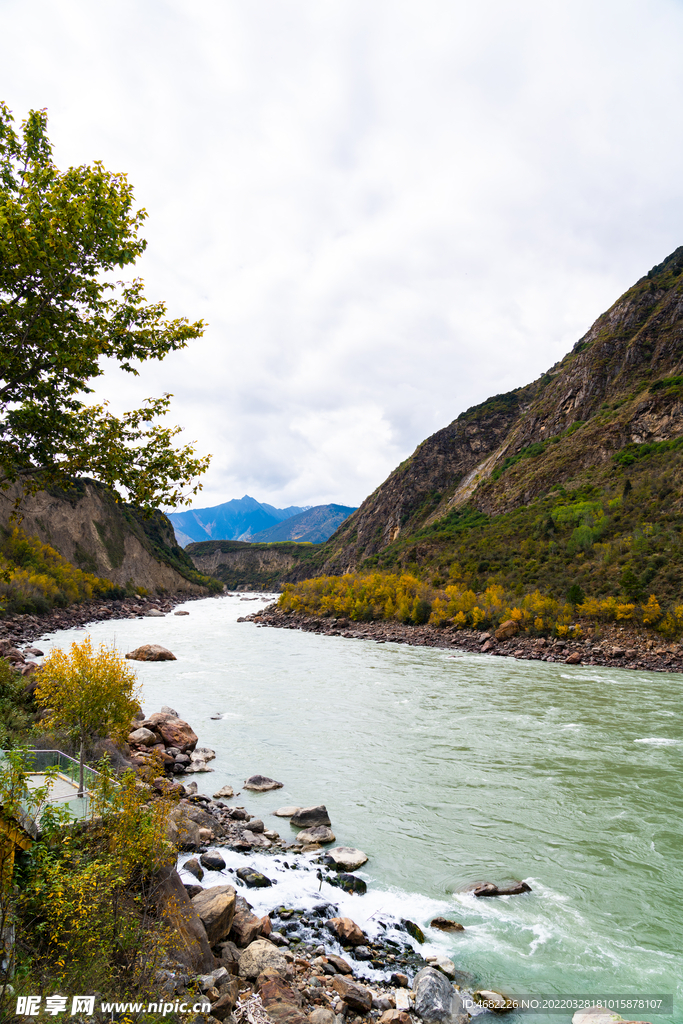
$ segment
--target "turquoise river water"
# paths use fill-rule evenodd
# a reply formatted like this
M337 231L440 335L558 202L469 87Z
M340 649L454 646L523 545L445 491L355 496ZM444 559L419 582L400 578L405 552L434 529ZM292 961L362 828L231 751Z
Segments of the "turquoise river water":
M176 653L175 663L134 663L143 688L143 707L148 714L167 703L192 725L202 745L215 749L214 773L192 776L207 795L226 782L238 787L255 772L281 780L285 788L272 793L242 795L236 800L286 836L290 824L269 814L280 805L326 803L338 844L360 847L371 859L359 873L368 883L368 895L344 897L344 912L366 927L380 910L416 920L424 928L437 913L456 918L466 930L449 936L427 928L428 950L449 954L457 966L475 974L480 985L509 993L562 994L674 994L674 1015L653 1016L660 1023L683 1020L683 866L681 760L683 741L680 675L548 664L267 628L235 620L261 606L235 596L187 603L188 615L97 623L87 629L95 642L113 643L124 653L145 642L159 642ZM534 892L523 896L479 900L459 890L475 880L526 879ZM43 639L43 650L84 637L84 630L67 630ZM571 1013L522 1018L537 1021L570 1021ZM622 1016L650 1020L643 1010ZM265 853L249 862L267 865Z

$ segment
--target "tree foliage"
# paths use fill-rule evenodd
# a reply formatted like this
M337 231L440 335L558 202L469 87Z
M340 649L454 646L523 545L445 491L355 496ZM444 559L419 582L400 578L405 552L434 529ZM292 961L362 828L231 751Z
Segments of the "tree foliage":
M83 768L86 742L93 736L103 736L110 732L126 734L132 718L139 707L137 700L137 680L132 668L113 650L102 644L98 652L93 651L90 637L86 636L82 644L72 643L70 654L58 648L50 652L40 672L40 680L35 692L35 701L41 707L50 711L49 723L52 727L65 729L74 741L80 744L81 793L83 789Z
M100 162L61 171L53 164L45 111L31 111L17 134L9 108L0 101L0 486L19 481L26 486L47 486L84 473L114 488L124 488L131 502L150 508L163 504L174 506L187 500L186 488L208 467L208 458L198 458L190 445L175 449L173 440L181 428L164 426L155 421L168 411L171 395L148 399L143 407L116 417L105 404L87 405L81 397L92 390L88 383L103 373L103 359L114 360L125 371L137 375L136 362L161 358L203 334L204 322L167 318L165 303L146 301L142 280L116 281L117 271L135 262L147 246L139 233L147 212L134 209L133 191L124 174L108 172Z

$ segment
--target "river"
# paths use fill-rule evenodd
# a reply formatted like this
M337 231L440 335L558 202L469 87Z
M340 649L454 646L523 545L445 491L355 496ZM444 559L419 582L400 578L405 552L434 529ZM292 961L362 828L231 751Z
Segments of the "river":
M284 789L262 794L243 793L238 801L286 836L291 826L269 813L284 804L326 804L339 845L359 846L371 859L359 873L368 883L368 895L347 897L346 911L362 925L373 907L414 919L424 928L435 915L450 915L466 927L452 936L428 930L428 949L444 952L485 986L509 993L559 994L673 994L679 1014L654 1016L661 1023L683 1020L683 868L681 760L681 675L531 662L261 627L235 620L261 606L235 596L187 603L189 615L102 622L87 628L95 642L113 643L124 653L145 642L162 643L178 657L174 663L134 663L143 688L143 709L149 714L167 703L192 725L202 745L216 749L213 774L192 776L207 795L229 782L237 790L246 777L259 772L284 782ZM473 881L524 879L534 890L525 896L477 900L459 890ZM42 638L42 650L84 637L77 628ZM621 1011L624 1017L649 1020L652 1011ZM569 1021L571 1013L523 1019Z

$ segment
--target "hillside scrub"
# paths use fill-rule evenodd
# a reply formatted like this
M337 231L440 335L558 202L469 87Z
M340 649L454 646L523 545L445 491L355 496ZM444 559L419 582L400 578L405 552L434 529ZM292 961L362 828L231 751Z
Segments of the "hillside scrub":
M602 598L588 597L574 604L576 590L565 600L553 598L537 589L525 595L518 595L493 582L478 592L456 578L443 587L434 587L410 573L395 574L374 572L369 574L351 573L335 577L321 577L286 587L279 600L280 610L311 616L347 617L354 621L395 620L408 624L442 626L451 625L461 628L496 629L503 621L514 620L526 633L579 638L587 625L618 621L655 629L670 639L683 634L683 603L663 609L653 594L646 602L638 603L612 597Z

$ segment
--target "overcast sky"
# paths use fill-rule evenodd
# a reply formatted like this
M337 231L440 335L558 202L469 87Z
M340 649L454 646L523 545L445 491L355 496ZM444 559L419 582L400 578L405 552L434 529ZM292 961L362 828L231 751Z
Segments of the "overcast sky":
M47 107L58 166L102 160L108 169L126 171L149 215L145 228L149 248L139 266L151 299L166 298L171 314L206 319L210 325L203 339L132 378L112 371L99 389L119 411L162 391L174 392L174 418L213 460L196 508L248 494L279 506L333 502L358 505L421 440L485 397L528 383L561 357L620 293L683 242L683 1L664 0L193 0L0 0L0 94L20 120L30 108Z

